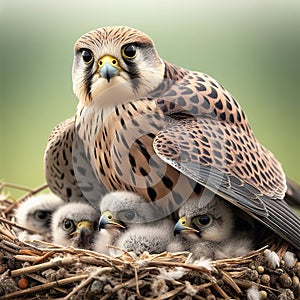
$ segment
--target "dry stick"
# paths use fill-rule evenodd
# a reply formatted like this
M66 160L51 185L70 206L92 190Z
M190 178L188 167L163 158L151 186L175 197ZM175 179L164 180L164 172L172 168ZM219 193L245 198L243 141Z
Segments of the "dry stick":
M12 203L4 212L6 214L10 213L12 209L14 209L17 204L21 201L22 201L27 198L38 193L44 189L48 187L48 185L46 184L43 185L37 188L32 190L28 190L29 192L17 200Z
M246 256L234 258L229 258L220 260L216 260L211 263L215 265L215 266L219 266L222 264L226 265L231 264L239 264L248 263L250 259L257 256L266 249L268 248L268 245L265 246L257 250L250 252L250 254L246 255Z
M46 183L30 191L25 195L17 200L19 202L25 199L30 196L34 195L40 192L48 187L48 186Z
M48 280L38 275L34 274L27 274L26 276L31 278L35 280L44 284L49 282ZM54 289L65 294L67 293L67 290L63 288L55 287L54 288Z
M27 192L31 192L32 190L31 188L22 186L20 185L10 183L6 182L2 182L1 184L0 182L0 189L3 189L5 187L13 188L14 189L22 190Z
M82 280L88 277L90 275L84 274L86 275L80 275L69 278L59 280L32 287L24 290L13 292L2 296L1 300L11 299L15 299L18 297L20 297L30 293L40 292L41 291L59 286L77 282Z
M229 297L223 289L217 284L213 284L212 287L225 299L231 299L231 297Z
M25 230L32 233L38 233L37 231L26 227L18 224L16 223L1 217L0 216L0 221L2 222L18 228L24 230Z
M97 271L92 273L87 279L81 282L78 286L73 289L71 293L70 293L62 299L67 300L69 299L74 295L81 289L87 285L92 282L93 279L97 276L99 276L107 271L108 272L110 272L114 269L110 267L103 267L105 268L100 268Z
M123 283L121 283L117 285L112 289L110 293L108 293L103 297L99 299L104 300L110 299L111 296L116 293L116 292L124 287L130 287L135 285L135 278L133 278Z
M210 272L209 270L203 267L190 264L181 263L175 262L170 262L156 261L152 261L148 264L153 266L159 265L170 266L181 267L194 270L197 270L207 274L211 273Z
M207 282L209 283L206 283L196 286L196 288L198 291L206 289L206 288L211 286L215 283L211 282Z
M261 288L269 290L275 292L279 293L279 290L276 289L268 286L259 284L253 281L251 281L243 279L234 279L235 282L240 286L244 288L250 288L254 285Z
M162 300L167 299L175 296L181 292L185 289L185 285L183 286L177 287L177 288L171 291L167 292L162 295L155 298L150 297L152 298L146 297L142 299L146 300L155 300L153 299Z
M58 260L44 263L37 265L27 267L11 271L11 276L14 277L27 274L36 272L44 270L50 268L67 265L73 264L77 262L78 260L74 258L65 258Z
M40 257L39 256L25 255L16 255L14 256L15 258L16 259L20 261L31 262L37 262L35 261L39 260Z
M193 299L200 300L206 300L207 299L205 296L205 298L201 296L197 295L195 295L194 294Z
M139 297L140 295L141 297L138 283L138 275L137 268L133 266L134 270L135 279L136 287L136 291Z
M48 252L42 256L38 257L40 258L34 263L36 264L44 262L45 260L55 254L57 253L54 251L50 251Z
M8 228L4 226L0 226L0 230L3 235L5 235L6 239L7 240L8 240L12 241L16 239L16 236L13 235L9 229L10 228Z
M2 243L18 251L22 249L23 248L18 245L9 241L5 240L1 241L4 242Z
M7 251L8 252L14 254L12 255L18 254L18 251L9 247L5 245L1 242L0 243L0 248L1 248Z
M242 292L240 288L239 287L228 273L222 270L220 270L223 276L224 281L227 283L239 294Z

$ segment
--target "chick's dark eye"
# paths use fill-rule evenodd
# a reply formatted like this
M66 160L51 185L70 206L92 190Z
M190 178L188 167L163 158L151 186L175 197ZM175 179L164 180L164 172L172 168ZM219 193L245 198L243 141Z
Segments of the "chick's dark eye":
M199 226L203 227L204 226L209 226L212 222L212 217L209 215L203 215L199 216L195 218L194 218L193 222L196 226L200 227Z
M122 54L124 58L128 58L131 59L135 58L137 54L136 46L133 44L129 44L131 45L128 45L122 48Z
M49 212L47 211L41 210L37 210L34 215L36 216L34 217L38 220L44 220L48 218L49 216Z
M93 60L94 58L92 52L89 50L82 50L81 55L83 60L85 64L90 64Z
M122 216L123 214L123 218L121 218L125 221L133 221L135 217L135 212L132 210L125 210L127 211L123 211Z
M211 221L211 217L209 216L200 216L198 220L199 220L199 224L204 225L202 226L206 226L209 225Z
M63 229L67 231L71 230L74 226L74 225L73 221L72 221L68 219L64 219L63 222Z

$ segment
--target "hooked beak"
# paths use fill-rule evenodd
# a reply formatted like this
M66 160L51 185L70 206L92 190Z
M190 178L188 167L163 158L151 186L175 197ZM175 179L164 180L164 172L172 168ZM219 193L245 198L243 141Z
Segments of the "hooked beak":
M117 59L116 58L109 55L104 55L98 62L98 72L99 72L101 77L107 79L108 82L110 82L110 79L118 75L122 69L119 65L119 63Z
M98 230L111 228L114 229L114 228L117 229L122 230L126 229L126 226L125 226L119 221L115 219L114 218L111 212L107 211L101 215L99 222L99 226Z
M90 243L90 237L92 236L94 229L94 224L91 222L84 220L77 224L77 226L76 230L72 233L71 232L72 237L74 235L78 236L80 240L80 244L82 244L84 248L88 248Z
M82 234L87 235L92 233L93 231L93 223L85 220L83 220L77 224L77 228L76 229L71 235L79 235L81 236Z
M174 230L174 235L176 235L182 232L189 233L198 233L198 230L195 229L189 226L189 222L188 222L186 217L184 216L182 217L181 217L175 225Z

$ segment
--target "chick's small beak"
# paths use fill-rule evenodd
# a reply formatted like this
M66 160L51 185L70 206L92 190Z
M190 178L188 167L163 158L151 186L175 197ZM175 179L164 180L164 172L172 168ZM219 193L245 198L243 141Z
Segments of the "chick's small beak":
M118 75L122 69L119 64L119 62L116 58L109 55L104 55L103 57L99 59L98 64L98 72L100 73L101 77L107 79L108 82L110 82L110 79Z
M81 236L82 235L89 235L93 232L94 228L93 223L85 220L83 220L77 224L76 230L70 234L72 236L77 235Z
M77 230L87 229L92 231L93 229L93 223L85 220L80 222L77 225Z
M99 226L98 230L100 231L102 229L113 228L120 229L124 229L127 228L118 221L119 220L114 219L114 218L111 212L107 211L101 215L99 222Z
M195 229L189 226L189 223L186 217L187 216L182 216L175 225L174 230L174 235L176 235L182 232L192 232L197 233L199 232Z

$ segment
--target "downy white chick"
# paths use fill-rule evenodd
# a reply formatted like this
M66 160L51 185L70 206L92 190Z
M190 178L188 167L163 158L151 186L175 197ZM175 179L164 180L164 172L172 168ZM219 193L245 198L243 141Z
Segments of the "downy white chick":
M54 212L57 209L65 203L62 199L51 193L49 194L43 194L35 196L30 197L23 201L16 210L15 213L16 223L33 231L37 234L24 230L16 229L18 234L18 238L23 241L32 241L36 239L43 240L47 239L49 236L51 219Z
M59 208L54 214L52 222L52 238L54 244L58 244L64 246L72 246L78 248L91 249L98 220L99 212L93 207L85 203L69 203Z
M99 223L99 231L95 244L95 250L99 252L116 256L123 253L115 249L108 250L106 245L112 245L122 249L140 254L147 250L150 253L160 253L166 251L169 244L174 241L173 230L175 222L167 218L160 219L160 215L159 210L149 203L142 197L136 194L126 191L118 191L110 193L103 197L100 206L101 215Z
M251 233L247 234L235 226L236 218L232 207L230 203L215 196L208 204L202 207L201 206L198 198L192 198L187 200L179 210L179 219L174 228L174 233L179 235L181 238L184 246L184 250L192 252L194 259L204 258L213 259L221 259L245 255L252 250L253 245L251 237Z

